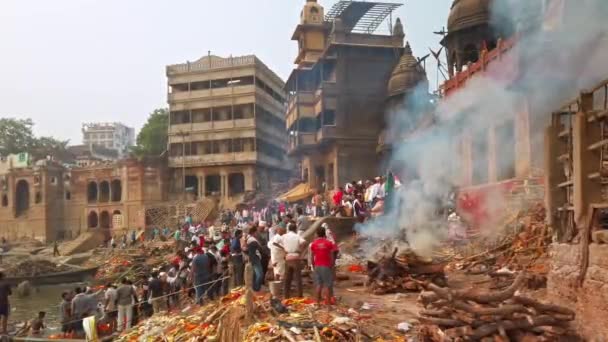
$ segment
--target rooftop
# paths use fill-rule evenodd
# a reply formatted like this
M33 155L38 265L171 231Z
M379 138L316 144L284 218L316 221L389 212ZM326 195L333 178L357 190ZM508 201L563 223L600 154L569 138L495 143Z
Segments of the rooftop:
M392 14L393 11L401 6L401 3L375 2L367 2L347 0L341 0L334 5L326 15L325 20L331 22L337 19L341 19L346 32L364 33L373 34L383 21Z
M279 76L254 55L249 55L233 57L233 56L225 58L209 54L211 55L204 56L193 62L188 61L184 63L169 65L166 68L166 72L167 76L175 75L194 72L205 72L215 70L228 69L236 67L251 66L255 66L259 67L267 73L278 82L282 85L284 82Z

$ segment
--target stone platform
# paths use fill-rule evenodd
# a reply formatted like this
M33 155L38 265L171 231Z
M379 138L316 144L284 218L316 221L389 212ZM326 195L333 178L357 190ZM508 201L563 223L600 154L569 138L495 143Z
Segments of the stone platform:
M551 249L551 267L548 279L548 298L555 303L574 309L576 313L575 328L587 341L608 341L608 244L590 244L589 267L587 271L586 278L581 288L577 288L577 279L580 273L581 257L581 247L577 244L552 244Z

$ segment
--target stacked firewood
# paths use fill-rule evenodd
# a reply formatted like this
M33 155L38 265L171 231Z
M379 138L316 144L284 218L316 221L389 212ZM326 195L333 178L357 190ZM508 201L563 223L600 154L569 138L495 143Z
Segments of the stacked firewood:
M419 332L423 341L518 341L525 340L542 341L556 341L558 336L569 334L568 326L570 321L574 320L575 313L569 309L555 305L545 304L530 298L519 295L515 292L524 284L526 277L522 271L515 279L511 286L502 291L492 292L477 291L473 289L461 290L454 290L430 284L427 291L421 293L420 300L424 307L420 314L420 325Z
M367 282L368 289L373 293L378 295L414 291L419 292L432 283L440 285L445 285L446 281L444 270L446 263L423 258L408 250L398 255L398 250L396 247L392 254L381 258L378 262L368 261L367 268L368 277Z

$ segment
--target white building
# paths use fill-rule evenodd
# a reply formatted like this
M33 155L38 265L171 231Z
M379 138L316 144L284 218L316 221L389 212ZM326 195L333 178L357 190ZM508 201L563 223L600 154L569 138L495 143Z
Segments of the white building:
M134 145L135 139L135 130L120 123L114 122L116 123L86 123L82 125L83 139L83 144L88 146L95 145L104 147L109 149L116 150L121 158L127 155L130 147Z

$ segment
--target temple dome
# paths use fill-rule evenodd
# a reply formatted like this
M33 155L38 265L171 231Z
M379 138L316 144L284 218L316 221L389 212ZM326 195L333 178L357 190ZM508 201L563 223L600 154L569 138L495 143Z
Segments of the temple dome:
M407 43L405 47L404 52L397 65L392 72L391 77L388 83L388 95L393 96L405 93L411 91L421 82L425 82L428 89L428 82L425 71L418 61L413 55L409 43Z
M488 24L490 21L490 12L491 0L454 0L448 19L448 25L447 23L448 32L453 32L479 25Z

